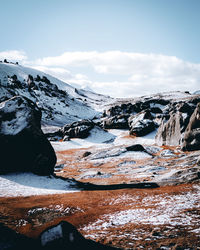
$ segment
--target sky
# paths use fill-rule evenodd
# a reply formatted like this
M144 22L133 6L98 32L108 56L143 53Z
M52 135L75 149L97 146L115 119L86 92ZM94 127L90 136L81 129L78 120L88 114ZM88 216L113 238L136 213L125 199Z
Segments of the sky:
M88 87L97 92L115 97L131 97L160 92L180 90L193 92L200 89L200 0L0 0L1 5L0 10L1 21L0 26L0 59L6 58L13 61L17 61L22 65L32 67L53 75L66 82L78 87Z

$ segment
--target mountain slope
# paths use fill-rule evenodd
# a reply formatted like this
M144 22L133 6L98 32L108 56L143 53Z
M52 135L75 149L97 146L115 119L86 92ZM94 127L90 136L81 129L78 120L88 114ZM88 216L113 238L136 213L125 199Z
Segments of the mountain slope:
M74 88L68 84L40 71L34 69L11 63L0 63L0 102L4 101L16 95L22 95L34 101L42 109L42 123L44 124L60 126L75 121L82 119L91 119L96 116L98 116L102 106L113 99L108 96L99 95L93 92Z

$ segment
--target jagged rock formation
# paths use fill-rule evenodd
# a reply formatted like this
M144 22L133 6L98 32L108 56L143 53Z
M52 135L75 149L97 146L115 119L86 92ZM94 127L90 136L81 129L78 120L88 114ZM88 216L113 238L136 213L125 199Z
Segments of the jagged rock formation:
M131 135L139 136L143 136L153 131L159 126L156 137L156 143L159 145L181 146L183 150L191 150L200 149L199 143L200 131L199 133L200 127L198 121L198 111L196 111L192 119L192 114L194 111L198 102L200 102L200 98L198 93L193 95L187 92L183 93L179 92L169 92L167 93L159 94L146 97L142 97L129 100L121 99L123 100L118 100L113 104L108 109L104 111L101 124L104 129L116 128L129 129ZM188 125L192 123L196 125Z
M103 128L108 129L112 128L113 129L129 129L131 134L137 136L142 136L147 134L156 129L157 123L156 119L160 116L160 117L164 116L162 109L171 101L161 95L156 96L144 97L132 99L131 102L125 101L127 100L122 100L120 105L120 101L118 101L106 110L104 111L102 120L101 124Z
M33 102L26 98L20 96L16 96L0 104L0 148L1 156L0 173L6 173L16 171L30 171L36 174L43 175L48 175L53 173L56 162L56 156L54 151L51 145L44 135L41 129L41 112L39 108Z
M191 151L192 150L199 150L200 148L200 103L198 103L197 106L192 115L190 118L188 125L185 131L185 133L183 139L182 145L181 145L183 150Z
M181 121L183 117L182 116L180 113L173 113L172 115L171 113L169 120L167 121L164 119L159 127L156 137L156 141L158 145L162 146L163 145L171 145L176 146L180 144L181 136Z
M186 130L187 127L190 122L191 116L195 108L195 105L191 102L181 102L179 103L172 103L172 104L168 106L168 115L164 116L161 121L161 124L158 130L156 137L156 141L158 145L170 145L175 146L182 145L182 139ZM190 137L191 133L187 135Z

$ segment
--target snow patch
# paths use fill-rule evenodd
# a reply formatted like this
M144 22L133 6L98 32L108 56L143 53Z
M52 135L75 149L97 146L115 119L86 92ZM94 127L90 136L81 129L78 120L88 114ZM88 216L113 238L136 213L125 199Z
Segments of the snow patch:
M66 193L80 191L79 189L78 189L74 186L72 181L64 180L55 178L55 177L40 176L30 173L11 173L13 174L0 175L0 197L12 197L21 196L42 195L53 194L62 193Z
M103 147L112 142L116 137L116 136L96 126L90 131L90 135L85 139L73 138L69 140L71 141L59 142L51 142L52 145L55 151L64 151L69 149L78 148L87 148L93 146L103 146Z

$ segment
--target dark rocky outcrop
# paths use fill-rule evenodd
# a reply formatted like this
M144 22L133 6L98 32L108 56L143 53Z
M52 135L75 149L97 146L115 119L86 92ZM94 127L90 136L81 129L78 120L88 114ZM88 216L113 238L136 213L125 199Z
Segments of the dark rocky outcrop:
M74 122L70 124L65 125L61 130L63 134L63 136L68 136L70 138L85 138L89 136L89 133L91 129L93 129L95 124L90 120L86 119L80 121Z
M121 114L123 115L116 115L112 117L108 117L103 120L101 124L104 129L127 129L128 127L128 119L130 115L126 114Z
M151 132L155 130L156 126L155 122L153 121L153 117L150 112L149 110L145 110L147 111L143 111L135 115L130 116L129 121L128 119L129 124L130 134L133 135L138 136L142 136L146 135Z
M200 103L198 103L196 108L191 116L183 138L182 144L181 146L183 150L191 151L194 150L199 150L200 148Z
M53 173L56 162L56 156L54 151L51 145L43 133L41 129L41 111L33 102L26 98L21 96L16 96L0 104L0 148L1 158L0 173L6 173L16 171L30 171L36 174L43 175L48 175Z
M136 144L126 147L126 150L129 151L137 151L146 152L145 148L140 144Z
M110 117L118 115L127 114L131 114L138 113L147 109L151 109L151 112L156 113L162 113L162 111L159 107L159 106L166 105L169 103L169 100L167 100L160 98L155 98L151 97L145 98L141 97L142 100L138 100L133 102L134 103L123 103L120 105L118 104L114 105L106 110L104 112L104 117L106 116Z

